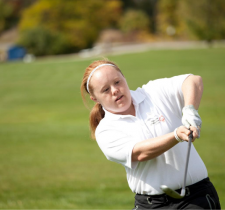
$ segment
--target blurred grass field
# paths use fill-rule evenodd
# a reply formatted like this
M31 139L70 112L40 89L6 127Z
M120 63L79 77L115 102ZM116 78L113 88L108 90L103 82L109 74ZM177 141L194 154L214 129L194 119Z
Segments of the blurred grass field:
M134 195L130 190L126 180L125 169L118 164L108 161L97 146L96 142L90 139L88 120L89 112L82 103L79 89L84 69L95 59L85 60L65 59L42 60L27 64L19 62L0 64L0 209L132 209L134 201ZM127 79L130 89L135 89L150 80L182 74L191 73L202 76L204 84L204 92L199 111L203 121L201 136L194 144L207 167L210 178L218 191L222 207L225 208L225 157L224 153L225 145L224 137L225 133L225 48L214 49L210 49L149 51L141 53L135 53L107 57L119 65Z

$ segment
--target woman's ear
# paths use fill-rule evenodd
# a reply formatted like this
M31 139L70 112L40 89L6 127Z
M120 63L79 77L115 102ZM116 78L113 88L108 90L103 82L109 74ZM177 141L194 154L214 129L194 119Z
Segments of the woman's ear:
M91 96L90 95L90 99L95 102L98 103L97 99L95 97Z

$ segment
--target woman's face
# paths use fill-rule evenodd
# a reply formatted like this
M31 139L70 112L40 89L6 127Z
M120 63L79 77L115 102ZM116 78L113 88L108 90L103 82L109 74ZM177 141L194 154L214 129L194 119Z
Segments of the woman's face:
M127 84L126 80L122 74L113 67L111 66L106 66L99 68L92 76L90 82L91 85L93 90L93 94L89 97L94 101L99 103L108 111L115 114L129 114L132 109L132 102L129 88Z

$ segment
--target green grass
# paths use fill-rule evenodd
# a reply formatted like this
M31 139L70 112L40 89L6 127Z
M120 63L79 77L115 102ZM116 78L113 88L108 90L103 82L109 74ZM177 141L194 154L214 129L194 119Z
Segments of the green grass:
M93 59L88 60L56 59L47 61L38 61L28 64L18 62L1 64L0 71L0 209L132 209L134 201L134 195L130 190L127 184L124 167L106 160L95 141L90 139L88 123L89 112L84 106L81 99L79 88L84 70ZM201 136L194 144L207 167L210 178L218 191L223 209L225 206L225 157L224 153L225 143L224 139L225 133L225 49L177 50L171 50L153 51L108 57L121 67L131 89L135 89L150 80L182 74L191 73L203 76L204 92L199 112L203 121Z

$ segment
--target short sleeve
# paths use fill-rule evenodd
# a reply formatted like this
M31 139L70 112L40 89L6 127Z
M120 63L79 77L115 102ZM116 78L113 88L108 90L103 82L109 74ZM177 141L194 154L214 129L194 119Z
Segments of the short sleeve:
M184 81L187 77L191 75L192 74L184 74L186 75L173 76L175 77L159 79L153 81L149 81L147 84L142 87L145 91L146 93L155 98L157 98L157 102L161 102L165 104L169 110L170 109L174 114L178 115L179 118L182 117L182 109L184 106L184 99L182 91L182 85Z
M133 137L129 136L121 131L112 129L108 128L110 129L106 129L96 132L96 139L99 146L102 151L108 160L119 163L128 168L133 169L137 167L138 161L134 162L132 162L132 152L133 148L137 142Z

